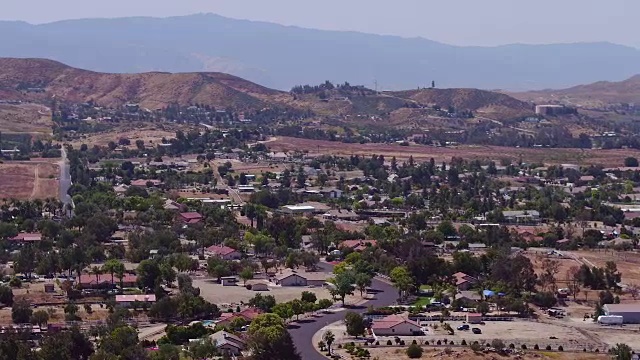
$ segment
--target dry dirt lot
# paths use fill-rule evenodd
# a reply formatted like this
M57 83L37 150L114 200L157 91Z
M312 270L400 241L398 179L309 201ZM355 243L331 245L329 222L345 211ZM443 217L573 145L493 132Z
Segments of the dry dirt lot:
M610 356L603 354L562 353L556 352L528 352L517 356L500 356L496 354L474 354L469 348L453 348L451 354L446 354L443 348L435 348L423 347L424 351L423 355L420 359L471 360L511 359L530 360L536 359L545 360L549 359L558 360L601 360L610 359ZM395 348L368 348L373 359L398 360L406 360L410 358L404 353L405 349ZM341 350L337 352L342 354L346 360L351 357L345 351Z
M595 164L607 166L623 166L624 157L637 156L637 151L627 149L605 150L557 149L534 149L488 146L462 146L445 148L420 145L402 146L394 144L349 144L337 142L286 137L279 137L267 145L273 151L287 151L291 152L297 150L316 153L340 155L344 156L355 155L371 156L373 154L383 155L390 158L394 155L397 159L406 160L411 156L418 161L426 161L433 157L437 162L450 161L453 156L462 157L466 159L478 159L499 160L506 157L516 161L521 157L524 161L533 162L541 162L549 164L571 163L580 164Z
M13 198L21 200L34 199L44 199L50 197L58 198L58 188L59 184L57 178L59 174L59 168L55 162L59 159L32 159L31 161L25 162L6 162L0 164L0 199L9 199Z
M223 304L228 304L234 306L247 302L258 293L264 295L270 295L274 296L277 302L284 302L299 298L302 291L309 291L315 293L318 299L332 299L327 289L319 287L290 287L270 286L268 291L259 292L248 290L240 282L238 286L222 286L209 279L196 279L192 282L194 287L199 287L203 298L220 306ZM357 292L355 296L347 296L346 303L353 303L362 300Z
M623 252L603 249L603 250L580 251L566 252L584 261L591 266L604 267L607 261L614 261L622 275L622 283L627 284L635 284L640 285L640 254L629 252Z
M107 132L86 135L68 142L75 148L79 148L83 143L91 147L95 145L102 146L107 146L112 141L118 143L119 139L124 138L128 139L131 143L128 147L136 147L135 142L138 140L143 140L146 146L152 147L161 142L163 138L170 139L175 138L176 131L172 129L165 130L150 126L144 126L146 127L132 128L127 128L117 129Z
M30 104L12 105L4 104L0 104L0 131L4 133L29 133L36 136L47 136L52 134L52 130L53 122L52 122L50 109L42 105Z

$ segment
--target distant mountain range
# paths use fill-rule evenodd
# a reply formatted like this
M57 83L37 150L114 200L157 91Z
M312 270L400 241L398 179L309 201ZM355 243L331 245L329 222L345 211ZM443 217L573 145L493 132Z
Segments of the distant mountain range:
M549 102L555 102L569 105L586 106L600 106L625 103L630 104L640 105L640 75L637 75L623 81L617 82L601 81L585 85L580 85L565 89L555 90L543 90L509 94L524 101L530 101L538 103Z
M640 73L640 50L608 43L593 43L542 45L510 45L494 47L462 47L448 45L420 38L406 38L349 32L312 30L260 22L230 19L215 15L205 14L170 18L133 18L73 20L37 25L20 22L0 22L0 33L7 34L0 43L0 57L47 58L63 62L72 66L103 72L132 73L152 71L189 72L211 71L229 73L272 88L287 90L297 84L317 84L326 80L364 84L371 87L376 80L382 90L413 89L430 85L433 79L438 87L466 87L490 89L524 90L567 87L605 79L616 81Z

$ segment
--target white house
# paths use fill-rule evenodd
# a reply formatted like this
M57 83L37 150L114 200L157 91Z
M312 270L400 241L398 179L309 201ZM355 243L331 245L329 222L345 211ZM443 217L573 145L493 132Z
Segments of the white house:
M418 323L398 315L391 315L379 320L374 321L371 328L376 336L407 336L420 334L422 330Z
M156 302L156 295L152 294L146 295L116 295L115 301L119 305L125 307L131 307L131 305L135 303L146 304L149 306Z
M215 345L219 352L223 354L232 355L236 356L241 355L242 350L246 347L246 342L239 337L235 335L225 331L221 330L211 335L210 338Z
M276 284L283 286L323 286L326 281L327 277L326 273L318 272L287 272L276 277Z

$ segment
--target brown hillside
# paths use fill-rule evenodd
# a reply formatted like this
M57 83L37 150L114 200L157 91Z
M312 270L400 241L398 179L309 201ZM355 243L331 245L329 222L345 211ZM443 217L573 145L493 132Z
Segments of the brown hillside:
M63 100L79 102L91 100L103 106L116 106L132 102L151 109L160 108L176 102L182 105L197 103L221 107L251 108L263 106L266 101L287 95L278 91L269 89L234 76L221 73L182 73L174 74L157 72L137 74L110 74L93 72L70 67L54 61L38 59L21 59L5 58L0 60L0 94L5 98L12 98L27 100L55 96ZM29 88L43 88L46 92L42 94L25 91Z
M631 103L640 103L640 75L638 75L620 82L613 82L603 81L585 85L581 85L566 89L556 90L544 90L510 94L513 96L522 100L533 101L537 103L548 102L559 102L566 103L570 105L589 106L599 106L608 104Z
M446 109L447 107L452 106L458 111L469 110L482 115L491 115L497 118L507 118L527 115L532 113L532 106L525 102L504 94L488 91L476 89L423 89L419 90L414 90L395 92L389 93L400 98L409 99L424 105L432 105L436 104Z

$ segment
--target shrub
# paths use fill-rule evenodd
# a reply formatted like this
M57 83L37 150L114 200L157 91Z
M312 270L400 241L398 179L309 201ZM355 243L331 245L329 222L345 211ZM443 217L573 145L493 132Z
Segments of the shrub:
M454 351L450 348L448 347L444 349L444 353L448 355L451 355L453 352Z
M527 348L528 347L524 344L522 344L521 347L522 350L526 350Z
M407 348L406 353L406 355L410 358L412 359L421 358L423 353L423 349L419 346L416 344L412 344Z
M505 348L505 345L503 341L499 339L493 339L491 343L491 347L492 347L499 350Z
M474 352L478 352L482 351L482 346L477 342L473 342L475 343L471 344L470 349Z
M412 342L412 344L417 344L417 340L416 342L415 338Z
M545 349L545 350L550 351L552 350L551 346L549 345L547 345Z
M454 341L450 341L449 344L450 345L455 345Z
M436 344L439 345L441 345L441 340L437 340Z
M404 346L405 345L405 341L403 340L401 340L400 343L400 345Z
M461 342L461 345L466 346L467 344L466 340L463 339Z
M583 348L583 352L587 352L587 349L585 348Z
M390 340L388 340L387 343L388 347L389 346L393 345L392 341Z
M338 348L340 349L344 346L342 344L338 344Z
M509 343L509 348L511 349L515 349L515 344L511 343L510 345Z
M597 353L599 353L599 349L597 347L595 351Z
M425 345L429 345L429 341L427 341L429 340L425 341Z
M379 341L377 341L376 340L375 345L378 345L376 346L380 345Z
M557 348L559 349L557 350L562 352L564 350L562 345L561 345Z
M539 350L539 348L538 344L535 344L534 346L534 350Z

